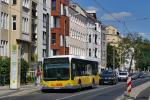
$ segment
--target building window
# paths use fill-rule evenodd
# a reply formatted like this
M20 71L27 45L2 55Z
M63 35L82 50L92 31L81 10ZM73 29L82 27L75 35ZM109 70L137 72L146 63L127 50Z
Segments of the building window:
M56 42L56 33L52 33L51 42L53 44L57 43Z
M46 27L46 14L43 14L43 27Z
M27 34L28 32L28 18L23 17L22 20L22 32Z
M42 53L43 57L46 57L46 50L44 48Z
M97 46L97 35L95 33L95 43Z
M7 29L8 29L9 24L8 23L8 14L1 12L0 15L0 28Z
M65 42L64 44L64 36L60 35L60 46L64 46Z
M57 55L57 50L53 50L53 54L54 56Z
M17 4L17 2L18 1L14 0L12 2L13 5Z
M12 16L12 26L13 30L16 30L16 16Z
M46 5L46 0L43 0L43 8L45 11L47 6Z
M89 43L91 43L91 35L89 35Z
M89 49L89 55L91 58L91 49Z
M95 58L97 58L97 48L95 48Z
M1 0L2 3L8 4L9 2L9 0Z
M52 6L51 4L52 10L56 10L56 0L52 0L52 4L51 2Z
M46 45L46 32L43 31L43 45Z
M54 17L54 23L53 24L55 28L59 28L60 26L60 21L59 23L60 19L59 17Z

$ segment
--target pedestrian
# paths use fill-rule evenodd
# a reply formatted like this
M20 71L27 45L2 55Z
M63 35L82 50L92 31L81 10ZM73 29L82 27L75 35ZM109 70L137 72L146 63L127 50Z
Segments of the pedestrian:
M36 85L39 86L40 84L41 77L42 73L39 67L38 66L36 72L35 70L36 80Z

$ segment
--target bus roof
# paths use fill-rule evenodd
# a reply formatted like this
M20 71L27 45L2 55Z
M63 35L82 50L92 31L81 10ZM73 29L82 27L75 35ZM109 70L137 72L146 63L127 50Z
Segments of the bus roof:
M62 58L67 57L71 59L72 58L80 59L87 60L100 62L101 61L95 58L93 58L82 56L70 55L55 55L57 56L53 56L44 58L44 59L53 58Z

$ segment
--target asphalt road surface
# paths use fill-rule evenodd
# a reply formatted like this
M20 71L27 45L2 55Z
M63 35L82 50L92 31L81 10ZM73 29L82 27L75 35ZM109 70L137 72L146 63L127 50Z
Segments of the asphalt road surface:
M126 82L121 82L116 85L102 85L95 87L97 88L91 89L83 89L83 90L79 92L65 91L50 91L46 93L43 93L39 91L26 95L23 96L9 97L1 99L2 100L114 100L118 97L122 95L126 90L126 86L127 86ZM141 79L138 79L134 81L133 82L133 87L135 87L144 83L148 81L150 81L150 78L145 78Z

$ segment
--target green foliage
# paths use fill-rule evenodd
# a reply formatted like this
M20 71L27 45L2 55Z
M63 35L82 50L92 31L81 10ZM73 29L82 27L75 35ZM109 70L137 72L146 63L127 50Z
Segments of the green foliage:
M29 69L29 65L28 62L23 59L21 59L21 82L22 84L26 84L27 82L27 73Z
M10 80L9 82L10 78L10 58L5 57L1 58L3 57L0 57L0 84L4 84L3 85L5 84L9 84Z
M117 51L117 48L112 46L109 44L107 46L107 66L108 68L112 68L113 70L113 49L114 49L115 63L115 68L118 68L119 66L119 55Z
M134 58L136 62L136 69L144 70L145 68L145 70L149 68L150 66L150 52L149 54L150 48L150 41L145 39L141 36L136 33L132 34L128 34L127 37L123 38L123 43L121 45L124 50L126 50L123 52L126 53L128 52L124 52L126 51L130 48L134 48L133 60Z
M32 83L34 83L34 78L30 76L27 76L27 82Z

